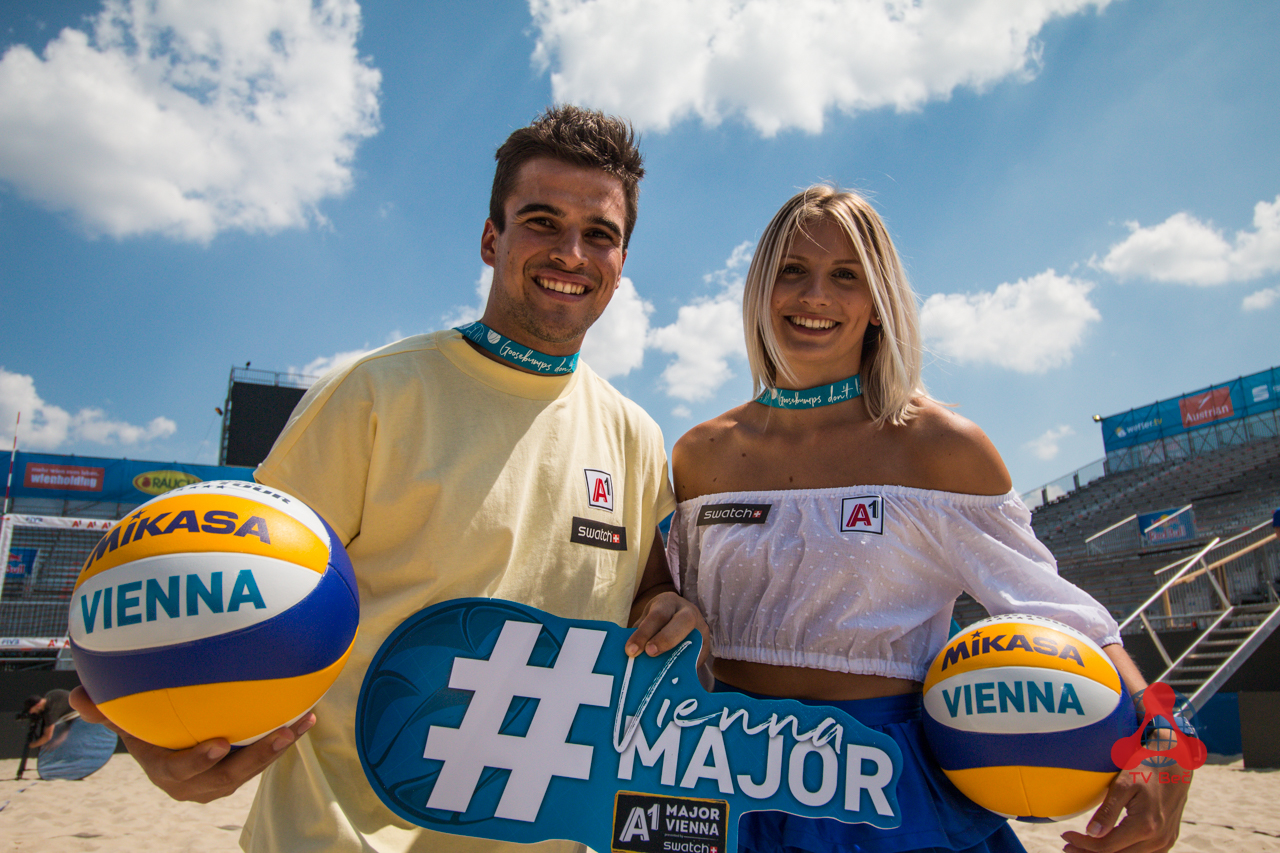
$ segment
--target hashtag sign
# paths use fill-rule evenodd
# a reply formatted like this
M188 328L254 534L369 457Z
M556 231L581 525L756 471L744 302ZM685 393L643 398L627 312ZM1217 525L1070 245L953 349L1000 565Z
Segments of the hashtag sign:
M589 779L593 747L568 742L568 734L580 705L609 706L614 676L593 672L606 632L570 627L552 668L527 664L543 626L514 620L505 623L489 659L456 658L448 686L474 692L459 728L434 725L429 729L423 757L444 762L427 804L429 808L465 813L485 766L512 771L495 812L495 817L534 822L552 777ZM539 702L525 737L501 734L500 729L513 697L536 698Z

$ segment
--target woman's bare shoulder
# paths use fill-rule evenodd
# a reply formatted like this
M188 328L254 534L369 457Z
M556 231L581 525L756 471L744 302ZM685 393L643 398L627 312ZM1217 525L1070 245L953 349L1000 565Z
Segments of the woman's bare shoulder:
M932 489L968 494L997 495L1008 493L1012 485L1008 471L993 443L976 424L936 401L926 400L917 414L902 430L912 456L920 466L920 472L929 482Z
M735 457L734 449L744 442L742 416L745 405L728 411L689 430L674 444L671 461L677 500L684 501L719 490L716 473L723 470L726 461Z

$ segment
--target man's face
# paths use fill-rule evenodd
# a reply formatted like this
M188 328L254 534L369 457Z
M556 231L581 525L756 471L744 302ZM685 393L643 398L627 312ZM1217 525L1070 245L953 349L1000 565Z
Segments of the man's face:
M494 268L493 283L482 321L489 327L531 348L552 355L571 355L579 350L584 334L605 309L619 282L626 254L622 247L625 203L622 181L597 169L577 166L548 158L536 158L521 166L514 189L504 206L506 224L502 233L487 219L482 236L482 260Z

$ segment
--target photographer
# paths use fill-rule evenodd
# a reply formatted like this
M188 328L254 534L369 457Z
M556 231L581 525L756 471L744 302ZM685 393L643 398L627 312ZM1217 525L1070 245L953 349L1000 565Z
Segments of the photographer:
M69 704L69 691L60 689L50 690L45 696L33 695L24 700L24 710L18 715L18 719L28 718L30 722L27 747L38 748L48 743L53 737L55 725L67 717L78 717Z

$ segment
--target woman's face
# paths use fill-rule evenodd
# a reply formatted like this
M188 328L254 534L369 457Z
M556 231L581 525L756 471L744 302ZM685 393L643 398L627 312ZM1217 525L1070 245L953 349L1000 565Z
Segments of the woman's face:
M831 220L823 219L811 223L796 235L784 254L771 297L771 316L779 345L802 383L799 387L803 388L847 378L859 370L863 340L868 323L878 325L868 280L852 244L841 228Z

